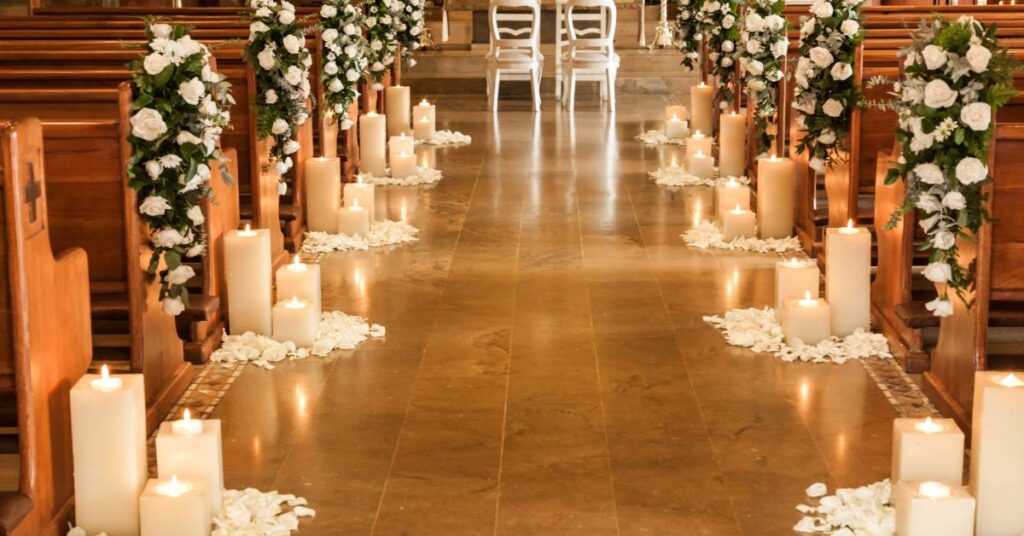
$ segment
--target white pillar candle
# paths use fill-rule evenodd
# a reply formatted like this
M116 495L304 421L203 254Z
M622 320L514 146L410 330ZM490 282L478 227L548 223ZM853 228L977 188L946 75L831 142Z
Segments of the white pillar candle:
M747 209L750 209L750 188L736 181L734 177L731 177L724 181L720 181L715 187L715 195L716 217L717 221L721 224L722 216L725 212L737 206Z
M712 139L704 134L699 128L688 138L687 143L686 154L687 162L689 162L693 155L699 151L704 153L706 155L712 155Z
M387 129L388 135L397 135L403 133L409 133L410 129L410 88L407 86L394 85L386 88L385 99L385 113L387 117Z
M339 209L338 214L338 230L339 234L353 235L360 235L365 237L368 233L370 228L368 212L365 208L361 206L358 200L354 200L353 204Z
M293 262L279 268L276 273L277 297L278 301L294 296L311 304L317 318L320 318L322 309L321 300L321 283L320 266L316 264L307 264L300 261L299 255L295 255ZM336 229L338 209L336 207L334 215Z
M778 261L775 265L775 310L780 324L784 324L785 305L787 301L801 298L806 296L815 299L819 297L820 271L815 260L801 260L793 258L786 261Z
M891 478L893 482L905 482L933 480L959 482L963 479L964 434L952 419L928 419L897 418L893 421L892 471Z
M957 481L951 482L940 482L932 481L894 484L892 495L892 502L896 511L896 534L903 536L974 536L975 498Z
M319 324L319 318L311 304L294 296L289 299L280 301L273 307L273 321L274 325L273 338L280 342L292 341L299 348L311 348L316 341Z
M168 479L175 475L181 478L200 483L207 498L210 511L214 517L220 513L224 486L221 429L220 420L205 420L191 419L190 411L186 409L182 420L161 423L156 439L158 473L161 478Z
M241 334L249 331L268 336L271 332L271 303L272 263L270 251L270 234L268 229L253 229L247 224L245 229L228 231L224 237L225 272L227 281L229 326L231 334Z
M673 116L666 120L665 127L665 135L671 139L686 139L689 135L688 123L680 116Z
M150 479L137 502L141 517L141 536L206 536L211 533L212 515L204 487L201 483L176 476L166 479Z
M403 153L413 154L415 145L413 137L405 134L401 134L399 135L391 136L389 139L389 157L392 157L396 154Z
M318 157L306 159L306 192L307 224L310 231L319 231L331 233L335 233L337 221L336 216L341 194L341 181L340 158L332 158Z
M870 330L870 306L871 232L865 228L853 227L851 222L847 227L826 229L825 241L826 263L826 297L833 309L832 330L834 335L844 337L853 333L859 328L865 331Z
M687 116L687 110L685 106L679 105L666 105L665 110L664 117L666 122L673 117L677 117L685 120Z
M806 292L803 298L787 300L784 306L784 317L783 331L788 345L795 346L800 344L813 345L830 337L830 327L832 312L829 302L811 297L811 292Z
M372 111L359 117L360 169L375 176L381 177L385 176L386 170L385 148L386 142L386 132L385 117Z
M70 399L76 523L90 534L106 532L112 536L134 536L139 534L139 507L138 498L144 487L148 476L146 446L146 414L144 380L141 374L110 376L107 366L103 365L100 375L86 374L71 388Z
M757 205L759 233L762 238L786 238L793 234L795 202L795 164L790 158L780 158L773 155L768 158L758 159L757 190Z
M719 148L719 159L720 175L725 176L745 176L746 140L746 116L734 112L722 113L720 119Z
M413 108L413 129L414 137L419 140L425 140L431 138L434 134L436 130L436 110L435 106L424 100Z
M345 206L352 206L358 199L358 204L365 209L368 215L369 221L375 221L376 191L375 185L364 183L362 175L357 175L357 181L354 183L347 183L344 187L344 202ZM344 232L339 229L339 233Z
M688 172L691 174L701 178L710 178L714 176L714 160L710 153L705 153L699 150L691 156L688 165Z
M1019 372L993 371L979 371L975 374L973 410L971 468L970 474L971 492L977 500L977 519L976 530L978 536L1017 536L1024 533L1024 509L1021 502L1024 495L1024 407L1024 385Z
M713 94L713 88L702 82L700 84L691 88L691 125L693 129L709 133L712 132Z
M751 237L755 235L755 217L754 213L737 205L734 209L727 211L723 214L722 231L723 239L727 241L742 237Z
M392 156L391 165L391 176L395 178L405 178L413 176L417 174L416 165L416 156L411 153L403 152Z

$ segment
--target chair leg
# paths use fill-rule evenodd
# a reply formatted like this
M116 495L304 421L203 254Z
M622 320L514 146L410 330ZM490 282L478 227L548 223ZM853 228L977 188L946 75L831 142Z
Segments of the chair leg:
M538 68L531 73L531 82L533 97L533 106L534 112L539 112L541 107L540 86L542 71Z
M498 107L498 98L500 85L501 71L496 71L493 78L492 85L492 91L489 109L493 111L497 111Z
M490 106L490 102L493 90L493 79L494 73L492 69L488 68L486 75L486 95L488 103L488 106Z
M610 68L605 72L607 73L606 77L608 89L608 99L610 111L614 113L616 105L615 88L615 83L617 72L615 68Z
M608 98L606 79L599 80L600 100L605 102Z
M568 86L568 110L572 113L574 110L576 87L576 72L570 67L569 73Z

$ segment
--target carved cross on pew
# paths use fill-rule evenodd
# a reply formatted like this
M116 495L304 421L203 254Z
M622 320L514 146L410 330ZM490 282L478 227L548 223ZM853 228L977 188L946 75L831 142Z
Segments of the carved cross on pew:
M36 180L34 166L30 164L28 165L29 179L24 187L24 202L28 205L29 215L29 223L35 223L37 218L37 213L38 201L42 196L42 189L39 181Z

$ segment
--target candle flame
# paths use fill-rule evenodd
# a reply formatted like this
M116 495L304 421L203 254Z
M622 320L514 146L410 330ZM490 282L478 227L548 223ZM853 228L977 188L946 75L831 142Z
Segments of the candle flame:
M184 411L183 416L183 421L188 422L192 421L190 410L186 408Z
M777 155L778 154L773 153L770 157L770 160L773 162L778 161L779 159Z
M744 210L741 206L740 204L737 204L732 211L732 212L736 213L740 213L744 212Z
M421 106L429 106L429 103L425 98L421 100L420 105Z
M354 210L360 208L358 198L356 197L357 198L353 198L353 202L350 208Z
M730 176L727 181L726 186L729 187L734 187L738 186L738 183L735 178L736 177Z
M810 301L811 299L811 294L809 290L807 290L805 291L804 300Z
M300 265L301 263L299 254L295 254L293 258L293 265Z
M852 219L849 219L847 224L847 228L852 229L854 228L854 223Z
M950 497L951 493L950 487L939 482L929 481L921 483L919 487L919 495L932 500L943 498Z
M929 415L924 421L916 424L915 429L926 434L930 434L939 432L943 430L943 426L939 424L934 422Z
M105 364L101 366L100 374L102 379L106 380L110 378L110 371L108 365Z
M697 150L694 156L703 158L705 156L703 151L701 150Z
M696 130L692 137L703 137L703 136L702 132L698 129L699 130Z
M360 184L360 186L363 182L363 177L362 173L358 173L360 174L357 174L357 184Z
M799 260L795 257L793 257L789 259L788 264L791 266L795 267L799 265Z
M246 223L245 227L245 231L246 233L250 233L251 231L251 225L248 223Z
M670 121L671 121L677 122L681 120L677 114L673 114L670 119Z
M1013 373L1012 372L997 382L1006 387L1014 388L1024 386L1024 382Z
M403 151L402 150L399 154L399 157L406 158L410 156L407 152Z

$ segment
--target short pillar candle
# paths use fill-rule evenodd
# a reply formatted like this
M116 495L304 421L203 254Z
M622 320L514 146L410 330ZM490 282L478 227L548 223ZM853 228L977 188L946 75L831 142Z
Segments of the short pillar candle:
M665 134L668 139L686 139L689 135L689 131L687 121L680 116L676 116L674 115L666 120L665 127Z
M893 486L892 502L896 512L896 534L903 536L974 536L975 498L957 481L951 482L938 482L934 481L897 483ZM1011 534L1001 532L997 534Z
M812 298L810 292L806 292L804 297L799 299L790 299L785 302L783 332L789 345L796 346L800 344L815 345L831 336L830 325L833 312L828 301Z
M693 129L705 132L710 134L712 130L713 96L713 88L702 82L701 82L700 84L691 88L691 125Z
M784 324L785 305L787 301L806 297L819 298L820 276L820 271L815 260L802 260L794 258L784 261L776 261L775 266L775 310L781 324Z
M425 100L423 100L413 108L413 133L416 140L426 140L432 138L436 131L436 109L434 105Z
M833 308L832 329L834 336L845 337L859 329L870 331L870 306L871 234L868 229L853 226L851 221L847 227L827 229L825 238L826 260L826 297Z
M369 221L375 221L376 191L375 185L363 182L363 177L357 174L357 182L345 184L343 197L345 206L350 206L356 202L367 211Z
M954 482L961 482L963 477L964 434L952 419L933 419L928 417L924 419L902 418L895 419L893 423L893 447L891 477L893 482L904 482L934 480Z
M277 297L278 301L294 296L311 304L316 313L316 318L320 317L322 308L321 303L321 277L319 265L302 263L298 255L295 255L292 263L286 264L277 270L276 277ZM337 209L335 209L335 221L337 226Z
M338 233L352 236L359 235L364 237L369 233L370 225L368 212L356 199L353 204L342 208L338 210Z
M746 174L746 116L734 112L722 113L720 119L719 146L719 167L721 176L742 176Z
M688 139L686 149L686 158L688 163L698 151L702 152L706 155L712 155L712 139L706 135L698 128Z
M341 163L339 158L315 157L306 160L306 192L307 224L310 231L319 231L331 233L336 233L336 215L341 197Z
M273 338L280 342L292 341L299 348L311 348L316 341L319 325L319 319L316 315L312 304L294 297L290 299L279 301L273 308L273 319L274 323Z
M230 333L236 335L250 331L265 336L271 333L271 301L272 265L270 249L270 235L268 229L253 229L247 224L245 229L228 231L224 237L225 273L227 282L229 323Z
M175 475L167 479L150 479L137 502L140 513L141 536L206 536L211 533L212 515L204 488L201 483L184 479Z
M753 237L755 234L755 217L754 213L737 205L735 208L724 213L723 216L722 229L723 239L727 241L743 237Z
M971 492L977 500L977 518L976 531L979 536L1024 535L1024 510L1021 503L1024 492L1024 392L1023 372L991 371L977 371L975 375L973 409L971 465L970 472Z
M687 116L687 110L685 106L679 105L666 105L665 110L664 117L665 121L669 121L673 117L677 117L681 119L685 120Z
M181 420L161 423L156 439L158 475L164 480L175 476L202 484L204 493L207 497L211 513L215 516L220 513L224 486L221 427L219 420L200 420L191 418L190 412L187 408Z
M400 134L408 134L410 130L410 90L409 86L394 85L386 88L385 93L385 111L387 118L387 131L388 135L392 136Z
M105 533L120 536L133 536L139 534L139 496L145 486L148 475L146 445L146 413L144 380L141 374L110 375L108 367L104 364L99 375L86 374L71 388L70 399L76 523L90 534Z
M717 220L721 223L723 213L737 206L747 209L750 209L750 187L739 183L733 176L726 180L719 181L715 188L715 201Z
M790 158L781 158L773 155L768 158L758 159L757 188L757 205L759 233L761 238L785 238L792 235L794 224L795 196L795 164Z
M688 172L697 177L708 179L714 177L714 159L710 153L705 153L699 150L689 159Z
M397 154L393 154L391 158L391 177L398 179L403 179L417 175L416 162L416 155L412 153L402 152Z
M386 170L385 146L387 139L385 117L372 111L359 117L360 170L379 177L385 176Z

